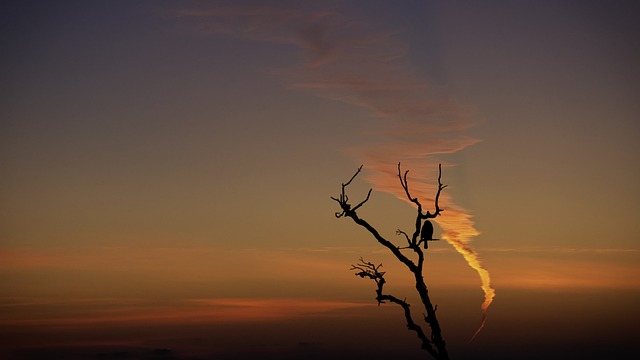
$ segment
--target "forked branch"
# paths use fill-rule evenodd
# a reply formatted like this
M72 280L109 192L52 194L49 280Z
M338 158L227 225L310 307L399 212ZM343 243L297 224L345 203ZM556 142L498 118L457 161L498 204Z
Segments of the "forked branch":
M341 188L341 192L338 197L330 197L340 205L341 211L335 213L336 218L349 217L355 222L369 231L379 243L388 248L396 257L400 261L408 267L412 271L417 270L417 265L413 263L413 261L401 253L400 249L390 241L386 239L372 226L365 220L359 217L356 212L362 206L369 200L372 190L370 189L365 199L352 208L345 190L348 185L354 180L357 175L361 172L362 166L360 166L354 175L350 179L348 182L342 184Z
M386 239L371 225L355 212L369 200L372 190L369 190L365 199L352 208L346 193L346 189L361 171L361 165L347 183L342 183L340 194L336 197L330 197L339 204L341 211L335 213L336 218L349 217L357 224L365 228L381 244L389 249L399 261L403 263L411 272L415 280L415 287L426 312L424 319L431 331L430 337L426 336L422 327L415 323L411 315L410 306L407 302L392 295L383 293L383 288L385 283L384 272L380 271L381 266L365 261L361 258L357 265L352 265L351 270L355 270L357 276L374 280L376 284L376 299L379 304L389 302L397 304L403 308L408 328L416 333L422 344L422 348L428 352L436 359L447 360L448 356L445 342L442 337L441 330L436 315L436 309L431 302L422 272L425 257L418 241L422 220L438 217L442 211L438 204L440 193L446 186L441 183L441 166L439 166L438 189L435 199L435 209L434 213L427 212L423 214L422 205L418 199L411 196L407 179L408 170L403 173L398 162L398 177L408 199L417 206L415 230L411 237L399 228L396 232L397 235L402 235L407 242L407 247L398 247ZM411 249L417 258L415 263L401 251Z
M422 205L417 197L412 197L411 193L410 193L408 184L407 177L409 170L406 170L402 175L401 168L401 164L400 161L397 165L398 171L398 177L408 199L412 202L417 205L418 209L418 214L421 219L425 219L434 218L440 215L443 210L439 206L439 198L442 190L448 186L441 183L441 179L442 169L441 164L439 164L438 183L438 189L435 198L435 212L431 214L428 210L424 215L422 209Z
M435 212L433 213L428 212L423 213L422 205L418 198L411 195L409 188L407 177L409 170L402 173L401 168L401 164L400 161L397 165L398 172L397 175L409 201L413 203L417 206L417 215L415 221L415 227L411 238L409 247L411 247L420 257L420 261L422 260L421 256L421 252L417 250L419 244L418 239L420 235L422 221L430 218L434 218L440 215L440 213L444 210L439 207L439 199L441 192L446 186L441 183L441 164L439 164L438 185L438 189L435 198Z
M369 189L368 193L365 199L358 204L352 209L350 204L348 203L349 199L345 192L346 187L351 184L351 183L362 170L363 165L361 165L347 183L341 183L341 192L337 198L333 197L330 198L334 200L339 203L342 211L340 212L336 212L335 215L338 218L345 216L349 216L352 212L353 213L368 201L371 195L372 189Z
M434 348L434 344L427 336L420 325L416 324L412 317L410 306L405 300L402 300L392 295L383 293L383 287L386 282L384 278L385 273L380 271L382 264L376 265L370 262L365 261L361 257L359 263L356 265L352 265L351 270L355 270L357 271L355 275L364 278L368 278L374 280L376 284L376 299L379 305L387 301L402 306L408 330L414 331L421 342L421 347L429 353L435 358L439 358L438 351Z

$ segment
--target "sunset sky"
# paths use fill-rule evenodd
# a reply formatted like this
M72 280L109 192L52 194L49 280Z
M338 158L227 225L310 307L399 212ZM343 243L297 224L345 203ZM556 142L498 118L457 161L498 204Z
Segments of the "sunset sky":
M444 210L427 254L425 275L452 359L630 359L640 332L640 24L640 6L631 1L24 1L2 1L0 8L0 357L14 359L96 359L242 359L427 358L414 334L407 330L399 307L375 304L374 283L355 277L350 268L359 258L383 264L390 294L416 302L409 274L367 232L348 219L336 219L337 203L331 200L361 164L364 170L347 190L356 203L373 187L371 198L358 213L388 238L404 246L395 229L411 232L416 211L406 200L396 176L398 161L409 173L409 186L431 212L440 162L445 189L439 203ZM486 325L470 344L483 316L483 303L489 305Z

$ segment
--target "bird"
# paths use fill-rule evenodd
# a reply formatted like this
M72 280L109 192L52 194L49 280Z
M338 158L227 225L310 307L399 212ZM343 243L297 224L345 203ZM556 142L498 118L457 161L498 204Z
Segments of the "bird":
M429 220L425 220L425 221L422 227L420 236L420 241L424 243L424 248L427 249L428 247L428 241L432 240L436 240L438 239L433 239L433 233L434 229L432 224Z

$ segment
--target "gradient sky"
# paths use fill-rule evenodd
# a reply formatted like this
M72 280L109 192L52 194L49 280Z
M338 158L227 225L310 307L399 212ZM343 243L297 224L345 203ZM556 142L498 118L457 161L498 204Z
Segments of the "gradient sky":
M0 300L0 355L33 360L48 354L67 359L106 358L251 359L337 358L341 356L425 358L393 305L376 306L373 284L353 276L348 267L360 257L385 264L391 293L412 299L411 282L406 273L366 232L348 220L333 217L338 205L330 199L362 163L365 169L349 189L355 200L373 186L372 198L359 213L393 241L397 227L410 231L415 210L404 200L395 173L398 160L409 170L410 186L431 211L438 163L443 163L443 215L435 234L449 241L434 242L428 253L426 274L450 353L456 359L600 358L630 358L639 332L640 268L640 101L640 9L633 1L408 1L362 1L3 1L0 10ZM479 275L451 245L457 242L477 254L496 292L484 330L467 345L482 317L483 292Z

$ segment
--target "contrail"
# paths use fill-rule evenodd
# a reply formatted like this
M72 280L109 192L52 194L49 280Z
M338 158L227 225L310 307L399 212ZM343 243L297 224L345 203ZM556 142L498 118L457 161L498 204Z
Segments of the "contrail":
M278 73L288 78L290 88L309 92L317 96L339 101L369 110L375 118L358 137L356 145L349 149L351 156L359 163L365 163L368 170L368 180L376 190L390 193L407 202L406 196L398 183L395 171L398 162L411 171L410 187L413 196L419 196L427 208L436 192L433 178L438 166L437 156L455 153L481 140L463 133L474 124L467 109L453 102L443 89L421 80L407 56L408 48L397 31L380 31L380 23L367 23L359 16L349 16L348 8L315 9L267 6L231 6L181 10L175 13L177 17L186 21L198 31L293 46L301 52L303 61ZM491 286L489 273L481 264L478 256L468 243L478 234L468 211L455 204L447 190L440 199L445 212L435 220L444 231L443 238L456 249L479 275L485 299L482 305L483 320L474 338L483 327L489 306L496 293Z
M441 237L452 245L457 252L461 254L469 266L477 272L481 281L481 288L484 294L484 301L481 306L483 315L479 327L469 341L473 341L484 327L487 317L488 309L495 296L495 291L491 285L490 273L482 265L478 254L468 243L479 234L475 227L470 214L464 209L454 203L449 195L442 194L440 201L441 206L446 210L435 220L444 232ZM408 202L406 195L402 189L398 190L397 177L390 172L382 173L380 168L384 165L374 162L372 173L368 179L376 189L391 193L398 198ZM403 164L403 168L413 170L412 163L414 163L416 168L432 168L431 171L420 171L426 176L418 178L416 182L409 179L413 197L419 194L435 194L436 190L435 185L426 182L429 174L435 174L438 165L434 162L429 166L425 165L430 159L412 159ZM424 206L429 210L429 204L433 202L433 198L426 197L421 199ZM373 158L364 163L373 162ZM423 164L415 164L419 160ZM389 163L386 167L393 167Z
M492 302L495 295L495 291L491 286L490 274L481 264L480 260L477 254L468 244L471 239L479 234L475 228L473 223L468 215L464 213L460 213L458 209L452 209L446 215L436 219L438 223L445 232L443 236L465 259L471 268L476 270L481 280L481 287L484 293L484 301L481 306L483 314L481 323L469 342L472 342L484 327L487 317L488 308Z

